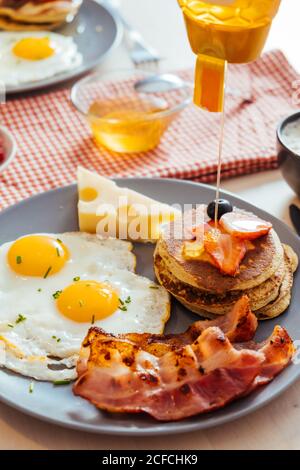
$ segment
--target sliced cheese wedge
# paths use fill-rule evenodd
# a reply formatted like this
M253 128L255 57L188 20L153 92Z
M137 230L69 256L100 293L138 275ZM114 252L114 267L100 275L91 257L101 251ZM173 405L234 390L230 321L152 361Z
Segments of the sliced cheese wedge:
M161 225L168 223L181 216L181 211L166 204L161 203L142 194L127 188L120 187L113 181L83 168L79 166L77 175L79 200L78 204L79 224L81 231L92 233L97 233L102 236L114 237L142 242L155 242L159 238Z

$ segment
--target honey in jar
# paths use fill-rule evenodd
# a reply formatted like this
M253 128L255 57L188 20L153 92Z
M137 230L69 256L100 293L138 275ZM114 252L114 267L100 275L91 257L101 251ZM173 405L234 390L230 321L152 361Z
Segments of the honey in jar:
M183 13L189 40L192 50L197 56L194 100L195 104L210 111L219 112L223 110L224 92L224 80L226 69L226 62L233 63L246 63L257 59L261 53L268 35L272 21L278 10L281 0L178 0Z

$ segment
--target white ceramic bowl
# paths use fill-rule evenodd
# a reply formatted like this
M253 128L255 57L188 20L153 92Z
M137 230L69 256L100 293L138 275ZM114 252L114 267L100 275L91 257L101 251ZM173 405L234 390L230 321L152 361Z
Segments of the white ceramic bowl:
M0 172L3 172L11 162L15 156L17 151L17 147L16 142L14 138L11 133L7 130L7 128L0 126L0 139L3 140L4 154L4 160L0 165Z

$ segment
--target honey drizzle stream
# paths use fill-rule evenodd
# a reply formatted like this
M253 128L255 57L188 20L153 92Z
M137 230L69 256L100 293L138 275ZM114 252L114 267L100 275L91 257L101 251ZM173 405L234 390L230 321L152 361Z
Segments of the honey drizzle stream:
M223 109L221 113L221 117L220 130L219 138L218 159L217 175L216 192L216 199L215 210L214 223L216 228L218 225L218 206L219 206L218 202L220 195L221 176L222 162L223 145L224 141L224 136L225 114L225 93L226 85L225 87L226 80L226 76L225 74L224 87L224 98Z

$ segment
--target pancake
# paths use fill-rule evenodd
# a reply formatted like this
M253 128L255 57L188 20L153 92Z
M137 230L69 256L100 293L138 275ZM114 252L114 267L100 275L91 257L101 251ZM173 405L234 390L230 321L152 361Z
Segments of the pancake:
M165 264L167 269L180 281L189 285L211 293L221 294L225 294L229 291L238 291L250 289L260 285L276 273L283 261L283 249L279 239L275 231L271 230L268 235L262 237L255 240L251 241L252 249L247 252L241 264L239 273L234 277L222 274L218 268L209 263L205 260L186 260L182 255L183 244L186 238L176 238L174 234L187 233L185 227L191 227L191 224L208 219L206 215L206 206L200 205L197 209L185 214L183 219L172 222L169 226L163 233L157 244L156 253L159 253ZM234 210L241 213L246 212L235 208Z
M56 23L44 23L34 24L19 22L14 21L9 18L4 16L0 16L0 29L7 31L23 31L52 30L57 28L61 25L61 21L60 21Z
M298 265L298 257L291 247L287 245L282 245L274 229L264 236L247 242L247 252L241 263L239 271L235 276L225 275L211 261L210 255L205 251L199 259L186 259L183 255L184 242L193 238L194 234L190 228L199 227L210 219L206 216L206 206L202 205L189 212L185 213L182 219L175 221L164 227L161 237L156 246L154 257L154 268L158 281L180 302L188 309L204 317L211 318L228 313L239 298L243 295L248 295L252 311L256 313L259 319L273 318L281 314L289 305L291 298L291 291L293 283L293 275ZM244 214L247 212L234 208L235 212Z
M296 254L291 247L287 245L283 245L285 253L285 272L283 281L276 299L264 307L255 312L257 316L260 320L264 320L274 318L278 316L287 309L290 303L291 299L291 295L293 283L293 273L297 270L298 264L298 258Z
M158 281L162 285L187 308L203 317L210 318L228 313L232 308L235 302L243 295L248 295L252 311L256 313L259 319L263 319L272 318L281 314L289 306L291 295L291 290L293 282L293 273L297 266L297 256L289 246L284 245L284 260L274 275L260 285L248 290L240 291L230 291L222 295L210 294L206 292L178 281L165 267L162 259L157 252L154 259L154 268Z
M297 254L294 251L289 245L283 244L285 254L288 258L292 269L292 272L295 273L298 267L299 262Z
M16 31L20 30L24 31L29 30L47 30L56 28L68 19L69 23L77 13L82 3L82 0L48 0L43 1L39 0L32 0L30 1L22 1L16 2L12 7L12 2L6 1L0 1L0 28L9 31Z
M158 280L169 292L192 311L201 315L205 312L216 315L223 315L229 312L238 299L243 295L248 295L252 310L258 310L277 298L285 273L285 269L284 262L280 265L277 271L268 279L262 284L251 289L230 291L221 294L211 293L189 285L178 280L167 268L157 251L154 258L154 269Z

